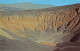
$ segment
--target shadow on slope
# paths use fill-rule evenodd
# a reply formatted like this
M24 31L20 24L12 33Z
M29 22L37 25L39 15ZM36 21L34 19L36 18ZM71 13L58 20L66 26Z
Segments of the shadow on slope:
M26 38L18 36L15 34L6 29L1 28L3 29L3 30L9 34L14 38L16 39L8 39L4 37L0 36L0 50L3 51L1 50L6 51L52 51L52 46L43 45L39 43L35 42L32 40L26 37Z

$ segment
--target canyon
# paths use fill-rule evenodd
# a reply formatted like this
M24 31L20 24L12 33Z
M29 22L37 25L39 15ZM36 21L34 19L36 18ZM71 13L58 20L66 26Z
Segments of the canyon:
M0 11L0 35L3 36L4 36L10 39L14 39L13 40L18 38L19 37L15 37L18 36L22 38L28 38L33 41L41 44L53 46L57 46L55 45L62 42L80 42L80 4L72 4L74 5L70 5L62 6L54 7L43 9L28 10L22 11ZM63 50L59 48L61 50L55 50L58 51ZM21 39L17 39L19 40ZM80 48L79 46L78 48Z

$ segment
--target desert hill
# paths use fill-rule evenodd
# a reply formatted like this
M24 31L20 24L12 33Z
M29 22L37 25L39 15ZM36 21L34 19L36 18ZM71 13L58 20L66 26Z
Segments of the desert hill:
M4 20L0 22L5 22L5 24L8 23L12 23L7 25L5 26L8 26L7 29L9 26L10 25L11 28L13 26L11 26L14 22L15 26L15 27L19 28L17 26L17 24L25 25L24 26L26 25L26 27L32 30L36 30L34 29L38 30L42 31L40 30L45 31L47 31L48 28L48 30L51 29L49 30L53 29L53 31L59 31L61 30L57 30L62 27L66 28L66 31L69 31L67 29L70 27L71 28L70 31L74 26L75 29L77 25L72 26L72 28L70 26L73 25L74 21L75 21L75 24L77 24L78 20L77 16L78 18L79 16L79 4L75 4L75 5L66 6L56 7L44 9L34 10L19 11L18 12L16 11L6 11L0 12L1 17L0 15L1 20ZM75 19L77 19L77 21L76 23ZM30 27L27 26L31 25L30 26Z
M22 11L0 11L0 33L1 31L0 35L5 36L10 39L13 39L12 36L15 35L22 37L26 38L25 37L30 39L34 41L35 42L36 42L40 43L45 44L41 42L47 42L49 46L51 43L51 45L56 44L60 42L80 42L80 4L72 4L74 5L70 5L64 6L54 7L43 9L28 10Z

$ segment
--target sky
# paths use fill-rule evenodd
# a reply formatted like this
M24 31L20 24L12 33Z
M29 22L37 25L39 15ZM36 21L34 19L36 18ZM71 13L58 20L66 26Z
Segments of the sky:
M37 4L48 4L57 6L61 6L73 4L80 3L80 0L0 0L1 5L2 4L6 4L17 3L30 2Z

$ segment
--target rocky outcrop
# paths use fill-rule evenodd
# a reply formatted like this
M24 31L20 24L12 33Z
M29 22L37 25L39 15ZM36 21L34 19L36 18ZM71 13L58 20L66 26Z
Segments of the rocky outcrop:
M61 42L63 43L59 43L55 46L58 47L56 50L53 51L80 51L80 42Z

